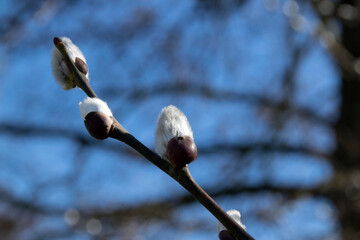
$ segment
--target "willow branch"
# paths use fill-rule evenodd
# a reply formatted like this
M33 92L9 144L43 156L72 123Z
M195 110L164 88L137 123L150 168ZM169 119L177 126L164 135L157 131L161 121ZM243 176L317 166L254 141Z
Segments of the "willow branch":
M144 145L133 136L124 129L120 123L114 119L114 123L112 131L110 133L110 137L116 139L125 143L134 149L159 168L175 180L187 190L207 209L231 232L236 239L246 240L250 240L255 239L243 229L210 197L195 181L192 177L187 167L181 168L176 168L172 166L169 162L163 159Z
M113 124L109 136L125 143L134 149L159 168L175 180L187 190L207 209L232 233L236 240L253 240L254 238L243 229L198 185L192 177L187 167L179 168L175 167L167 161L163 159L139 141L132 135L113 117ZM64 43L58 38L54 38L54 44L63 56L66 63L75 81L76 86L82 89L89 97L93 98L97 97L95 93L91 88L88 81L83 73L81 73L67 52Z

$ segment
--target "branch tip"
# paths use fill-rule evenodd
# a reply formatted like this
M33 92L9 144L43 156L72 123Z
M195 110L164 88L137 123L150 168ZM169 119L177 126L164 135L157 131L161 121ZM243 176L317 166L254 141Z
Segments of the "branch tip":
M59 44L60 43L62 43L62 40L58 37L54 37L53 41L55 46Z

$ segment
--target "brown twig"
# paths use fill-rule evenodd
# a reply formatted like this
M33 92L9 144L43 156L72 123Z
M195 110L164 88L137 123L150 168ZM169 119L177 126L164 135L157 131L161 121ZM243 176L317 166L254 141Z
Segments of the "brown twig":
M130 146L145 157L147 159L166 173L174 179L187 190L206 208L233 234L236 239L247 240L253 239L250 234L249 234L243 229L230 217L228 215L195 181L192 177L187 167L181 168L176 168L172 166L169 162L163 159L145 146L133 136L124 129L121 124L114 119L114 123L112 131L110 133L110 137L116 139L125 143Z
M144 145L132 135L113 117L113 124L109 136L125 143L134 149L167 174L174 179L188 191L207 209L226 227L237 240L253 240L254 238L243 229L198 185L192 177L187 167L179 168L175 167L167 161L163 159L158 155ZM70 58L63 43L56 38L54 40L54 44L64 57L66 63L74 77L76 85L80 88L90 97L97 97L95 93L91 88L88 81L83 73L80 72L76 67L74 63Z

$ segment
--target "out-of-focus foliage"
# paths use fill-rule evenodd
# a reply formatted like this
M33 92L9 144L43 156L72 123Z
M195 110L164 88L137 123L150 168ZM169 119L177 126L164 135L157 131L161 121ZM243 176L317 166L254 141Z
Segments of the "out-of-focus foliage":
M15 1L0 1L0 239L217 239L216 220L180 186L128 147L113 140L97 141L88 136L77 105L85 96L80 90L62 91L51 76L50 58L53 36L67 36L81 48L88 61L91 84L99 96L107 102L116 118L134 135L148 146L154 149L154 131L158 114L163 107L172 104L181 109L189 119L199 151L198 159L189 166L192 174L202 187L226 210L234 208L241 211L243 223L256 239L356 239L360 231L359 221L350 214L358 212L360 181L358 164L360 135L351 135L356 127L345 128L350 123L356 124L357 101L355 84L352 95L342 89L346 81L359 82L360 65L356 59L360 54L341 41L346 32L347 41L351 43L351 29L359 29L358 3L322 0L317 1L243 0L191 0L89 1L31 0Z

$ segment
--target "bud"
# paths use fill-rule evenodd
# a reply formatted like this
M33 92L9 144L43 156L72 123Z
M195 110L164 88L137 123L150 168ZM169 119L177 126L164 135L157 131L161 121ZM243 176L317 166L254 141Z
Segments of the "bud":
M58 83L64 90L68 90L74 88L76 85L73 77L71 76L69 68L67 66L63 56L54 45L52 52L51 65L52 63L52 70L54 77ZM55 36L54 41L55 46L61 42L64 44L66 51L71 59L79 70L81 72L85 75L89 81L89 74L87 65L85 57L81 51L69 38L65 37L60 38L56 37Z
M235 240L235 239L228 230L224 227L222 223L218 222L218 226L217 227L219 235L219 239L222 240ZM241 219L240 221L241 216L240 212L236 210L231 210L227 211L227 213L235 222L239 224L239 226L245 230L246 230L245 224L244 226L241 221Z
M218 236L220 240L235 240L235 239L231 233L229 233L231 232L227 230L224 230L220 231Z
M171 162L174 166L179 167L183 167L187 164L196 159L197 155L197 149L193 139L193 133L191 129L190 125L186 117L179 109L172 105L163 108L159 116L155 133L155 138L156 152L163 158Z
M75 65L79 71L86 75L88 73L88 69L87 65L84 61L77 57L75 59Z
M197 155L197 148L192 138L188 136L181 136L179 137L175 137L170 140L167 145L166 152L167 159L169 159L171 163L177 167L183 167L196 159Z
M105 102L98 98L91 98L87 97L84 101L79 103L80 111L86 127L91 136L97 139L102 140L106 139L109 135L113 124L112 113L111 111Z

